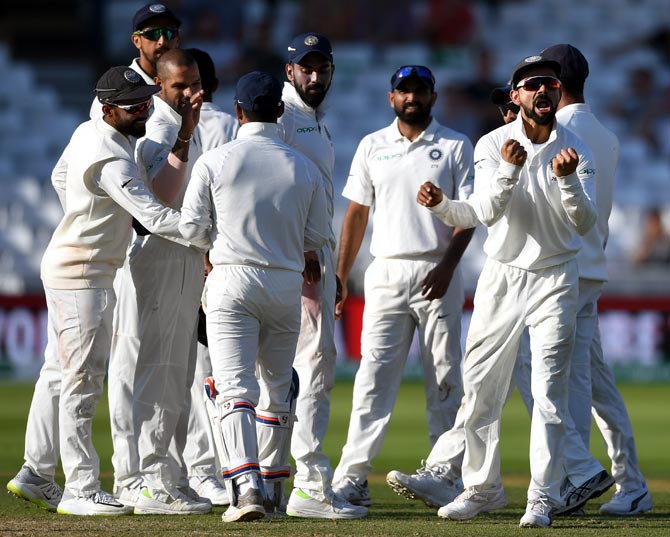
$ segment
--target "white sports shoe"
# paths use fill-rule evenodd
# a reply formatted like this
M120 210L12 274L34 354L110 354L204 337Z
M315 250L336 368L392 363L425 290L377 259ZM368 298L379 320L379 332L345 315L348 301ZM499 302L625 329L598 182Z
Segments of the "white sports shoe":
M508 500L502 486L488 489L479 489L472 487L465 490L450 503L442 507L438 511L438 516L445 518L456 520L468 520L474 518L478 514L484 512L488 512L507 506Z
M194 500L178 490L168 493L163 492L159 493L152 493L148 488L144 487L141 492L135 505L134 513L139 515L148 514L182 515L199 514L205 514L211 512L211 504Z
M625 492L621 490L617 490L609 502L602 505L599 510L600 513L606 515L629 515L640 514L648 511L653 508L653 504L651 496L647 488L645 488L629 492Z
M526 511L520 521L520 527L531 528L547 528L551 526L552 520L552 507L546 499L542 498L541 499L529 500L527 504Z
M357 483L347 477L345 477L338 482L332 485L333 490L336 496L337 496L353 505L369 507L371 504L371 500L369 492L367 479L364 483Z
M367 507L354 505L342 498L334 494L329 495L322 500L313 497L308 492L298 488L294 488L289 498L286 511L287 515L295 517L327 519L357 519L365 517L368 513Z
M103 516L130 515L133 511L133 507L124 505L115 499L111 494L101 491L99 491L87 497L78 497L66 490L57 508L58 514L86 516Z
M255 488L250 488L246 493L238 497L235 505L230 505L227 510L223 513L222 518L223 522L237 522L257 520L265 517L266 513L263 505L264 501L263 496L260 490Z
M201 497L207 499L215 506L225 506L230 504L230 502L226 488L213 476L194 476L189 479L189 486Z
M20 498L28 501L43 509L55 512L61 500L63 493L59 485L53 481L45 479L37 475L27 466L23 466L16 476L7 483L6 487L8 491Z
M418 469L415 474L408 475L398 471L392 471L387 474L386 481L392 490L401 496L411 499L420 499L428 506L436 509L453 501L463 490L462 484L459 479L456 483L448 478L446 473L442 467L432 466L422 461L422 467Z
M114 483L113 494L117 500L125 505L133 507L135 506L143 485L143 481L141 478L137 478L125 486Z

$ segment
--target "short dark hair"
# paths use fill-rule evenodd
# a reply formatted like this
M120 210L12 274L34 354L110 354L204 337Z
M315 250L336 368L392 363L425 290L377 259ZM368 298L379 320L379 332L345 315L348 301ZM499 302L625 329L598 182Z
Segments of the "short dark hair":
M580 79L570 78L561 78L562 88L564 92L573 95L583 95L585 83L585 81Z
M275 110L271 111L254 111L243 109L243 112L246 118L251 122L276 123L278 118L279 107ZM272 104L275 102L270 99L267 104ZM258 99L264 99L263 97Z

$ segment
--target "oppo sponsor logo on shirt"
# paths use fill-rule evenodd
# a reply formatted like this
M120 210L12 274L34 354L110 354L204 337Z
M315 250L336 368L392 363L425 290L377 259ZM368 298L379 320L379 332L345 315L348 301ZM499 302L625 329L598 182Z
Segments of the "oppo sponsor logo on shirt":
M316 127L299 127L301 128L297 128L296 131L297 133L302 134L314 132L318 130L318 128Z
M377 155L372 159L375 161L388 161L403 157L406 154L402 153L392 153L394 154Z

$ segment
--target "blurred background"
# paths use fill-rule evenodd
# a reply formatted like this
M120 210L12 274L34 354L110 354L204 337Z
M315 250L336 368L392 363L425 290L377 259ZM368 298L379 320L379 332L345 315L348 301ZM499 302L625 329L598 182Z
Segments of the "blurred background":
M335 190L342 191L354 152L362 136L385 126L394 118L386 99L391 73L402 64L425 64L435 72L439 97L433 114L440 122L468 135L474 144L481 135L502 124L500 114L488 99L491 88L505 84L515 62L557 42L574 44L589 58L591 73L587 82L586 99L602 122L619 136L621 149L607 251L611 277L599 306L605 352L621 377L670 381L670 12L666 0L308 0L185 0L164 2L182 18L181 46L201 48L213 56L222 85L213 100L232 113L233 86L240 75L259 67L283 77L287 44L293 35L311 30L327 35L333 44L336 69L325 118L336 148ZM38 370L44 345L45 308L39 272L40 258L62 213L50 181L50 172L78 123L87 119L96 79L111 65L127 65L137 54L130 40L132 15L147 2L134 0L25 0L4 5L0 17L0 374L31 376ZM338 343L344 372L358 355L362 285L362 274L370 259L365 243L352 273L352 298L345 320L338 324ZM485 230L479 229L463 260L468 296L472 295L483 260L482 246ZM335 230L339 230L347 200L337 195Z

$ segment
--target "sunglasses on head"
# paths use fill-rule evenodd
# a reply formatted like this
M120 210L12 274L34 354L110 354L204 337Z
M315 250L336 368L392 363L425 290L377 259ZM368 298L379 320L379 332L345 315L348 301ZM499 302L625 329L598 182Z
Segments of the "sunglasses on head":
M147 101L139 103L133 104L123 105L110 102L106 101L102 101L107 105L119 108L133 115L139 115L141 114L150 108L152 103L151 99L150 97Z
M160 27L156 28L149 28L142 30L135 31L133 35L138 35L143 37L151 41L158 41L161 36L165 36L166 40L171 40L178 36L179 30L173 27Z
M523 79L516 84L516 89L522 88L527 91L532 92L538 91L541 86L545 86L546 90L558 90L561 86L561 82L557 78L550 76L534 76Z
M431 86L434 86L435 82L434 76L430 70L426 67L419 65L409 65L400 67L394 74L391 80L393 86L397 81L409 76L414 75L431 82Z

